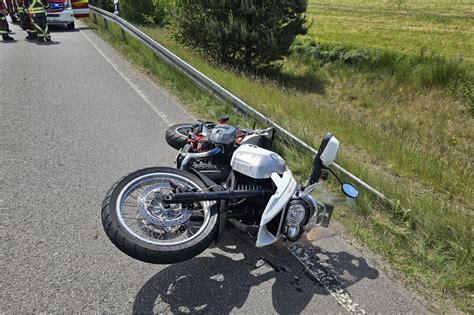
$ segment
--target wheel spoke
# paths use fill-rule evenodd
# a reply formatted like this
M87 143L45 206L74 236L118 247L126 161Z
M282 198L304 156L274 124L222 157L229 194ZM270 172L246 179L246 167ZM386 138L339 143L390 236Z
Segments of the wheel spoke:
M124 206L135 207L139 204L137 202L126 201L125 203L124 201L122 205Z
M128 225L128 227L130 227L138 223L140 220L136 219L135 221Z
M118 205L120 206L119 212L124 226L130 233L143 240L162 245L181 244L190 240L203 232L210 219L210 204L206 201L193 203L189 205L192 209L183 208L183 205L179 205L168 208L164 208L160 201L159 194L163 193L167 190L172 189L176 184L180 189L199 190L203 190L189 179L178 174L162 174L158 173L154 176L143 176L142 181L131 182L123 195ZM182 218L187 220L183 224Z

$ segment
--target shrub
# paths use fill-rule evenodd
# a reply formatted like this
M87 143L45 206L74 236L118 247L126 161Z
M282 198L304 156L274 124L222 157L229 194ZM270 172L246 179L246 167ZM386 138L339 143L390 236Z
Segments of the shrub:
M176 21L178 25L180 38L187 44L199 49L212 59L245 70L268 66L274 61L282 59L287 54L296 35L305 33L306 29L304 25L306 18L305 14L307 5L307 0L217 0L176 0Z
M170 19L170 12L174 5L174 0L121 0L120 3L121 16L127 20L133 22L141 24L156 25L164 25L169 23Z
M113 0L90 0L90 4L97 7L101 8L110 12L113 12L114 10L114 5Z

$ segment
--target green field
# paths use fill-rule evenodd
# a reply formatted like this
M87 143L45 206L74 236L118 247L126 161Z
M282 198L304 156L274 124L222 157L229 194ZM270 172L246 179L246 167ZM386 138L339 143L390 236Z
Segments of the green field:
M341 141L340 164L378 189L394 201L397 206L389 208L375 200L370 194L362 194L354 209L336 213L339 219L360 241L378 252L398 270L407 284L417 289L431 299L454 304L460 310L473 312L474 276L474 153L474 117L472 111L472 88L473 68L470 60L459 61L459 56L473 58L473 3L469 2L440 1L408 3L404 2L311 1L308 9L310 18L315 17L308 34L299 40L309 39L326 43L325 49L336 51L355 47L384 58L376 64L353 65L340 59L324 61L294 53L282 63L282 70L250 77L208 62L198 54L173 40L170 29L142 28L146 33L252 106L316 148L324 131L332 131ZM135 42L122 43L116 29L113 34L99 30L101 34L126 56L173 93L191 110L208 113L208 119L229 108L209 98ZM307 175L310 157L290 150L285 156L298 175Z
M308 11L308 19L314 22L307 35L319 41L345 43L365 47L367 46L405 52L417 52L423 49L451 57L462 57L474 62L474 1L452 0L411 1L401 0L397 1L341 0L309 0Z

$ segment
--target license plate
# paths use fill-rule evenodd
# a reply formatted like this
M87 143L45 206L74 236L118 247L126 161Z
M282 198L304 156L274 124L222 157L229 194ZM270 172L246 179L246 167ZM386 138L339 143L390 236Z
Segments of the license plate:
M59 21L59 17L48 17L47 20L51 22L55 22Z

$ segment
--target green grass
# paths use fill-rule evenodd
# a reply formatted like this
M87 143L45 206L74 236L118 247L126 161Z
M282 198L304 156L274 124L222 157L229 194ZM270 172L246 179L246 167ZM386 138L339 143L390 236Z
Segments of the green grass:
M347 66L356 68L360 71L378 72L392 76L400 83L404 83L412 86L423 87L446 87L450 84L468 83L472 84L474 80L474 71L470 68L471 64L464 62L460 59L451 59L435 54L424 51L414 54L409 54L380 49L368 48L359 48L345 44L338 44L318 43L313 40L303 39L296 39L291 48L292 56L300 60L306 64L313 64L321 66L331 63L336 63Z
M199 56L170 39L168 30L145 28L144 31L223 86L316 148L321 135L329 129L342 141L338 162L398 202L399 206L389 209L364 192L357 202L355 209L343 210L339 218L351 232L364 243L381 253L402 274L405 281L427 295L445 301L452 301L461 310L472 311L473 271L473 181L472 159L473 145L473 121L467 112L465 102L446 89L414 88L408 84L402 84L387 73L366 71L332 62L322 65L306 64L296 57L286 60L280 72L269 74L267 78L257 77L250 78L208 63ZM199 90L181 75L160 61L140 44L130 39L125 46L121 40L117 29L111 26L111 33L99 29L98 33L134 63L174 94L194 113L206 113L210 120L220 114L232 112L230 107L217 101L211 96ZM279 145L281 151L296 174L303 176L309 172L310 156Z
M298 60L288 59L279 75L273 79L248 78L209 64L196 55L191 53L169 38L165 29L144 28L146 32L207 75L242 99L292 131L314 147L318 146L319 137L313 135L321 135L327 130L333 131L343 142L369 154L371 160L401 175L421 181L440 191L446 191L473 206L473 194L474 180L470 152L474 151L474 124L468 113L466 104L442 90L429 90L413 93L410 88L401 86L390 78L383 81L352 68L342 68L338 65L329 65L323 69L314 69ZM453 126L445 126L451 122Z
M346 43L363 47L373 47L402 52L413 52L417 53L422 49L449 57L462 57L474 62L474 5L472 1L466 0L400 1L348 0L309 0L308 13L309 19L314 21L308 35L319 42Z

